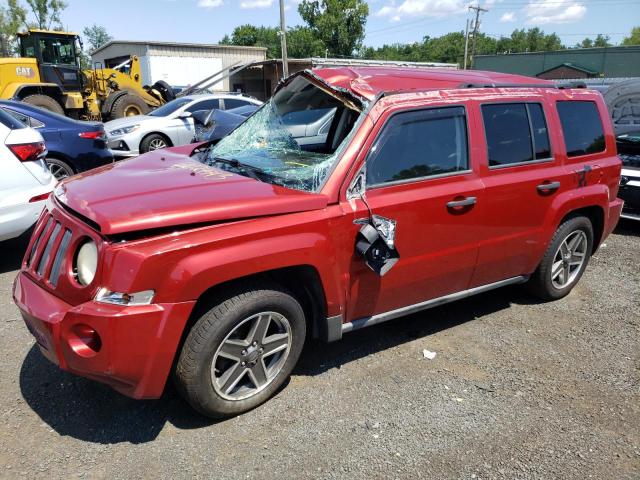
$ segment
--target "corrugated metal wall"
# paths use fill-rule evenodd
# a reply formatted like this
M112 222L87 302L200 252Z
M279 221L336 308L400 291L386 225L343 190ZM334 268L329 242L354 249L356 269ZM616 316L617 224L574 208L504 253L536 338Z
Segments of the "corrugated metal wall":
M189 57L195 62L200 58L216 58L221 60L223 68L238 62L245 63L255 61L262 61L266 59L266 49L219 46L185 46L170 44L122 43L115 41L92 56L93 61L104 64L106 59L130 55L136 55L140 58L144 83L150 84L158 80L153 77L149 59L153 57ZM223 90L229 90L230 86L229 79L225 79L223 83ZM190 83L195 83L203 78L194 78ZM212 71L210 74L216 73Z
M535 76L544 71L565 63L569 63L598 72L601 76L610 77L640 77L640 47L611 47L609 48L573 49L551 52L547 52L476 56L474 69Z

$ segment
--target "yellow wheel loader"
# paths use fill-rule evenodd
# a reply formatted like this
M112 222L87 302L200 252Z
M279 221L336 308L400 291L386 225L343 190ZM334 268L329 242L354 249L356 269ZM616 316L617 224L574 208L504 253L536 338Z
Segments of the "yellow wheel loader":
M158 82L151 87L143 86L139 60L135 55L116 68L95 68L81 71L79 57L80 37L74 33L31 29L19 35L21 58L0 58L0 98L24 101L42 108L78 119L95 120L108 120L121 117L142 114L175 98L171 89L165 82Z

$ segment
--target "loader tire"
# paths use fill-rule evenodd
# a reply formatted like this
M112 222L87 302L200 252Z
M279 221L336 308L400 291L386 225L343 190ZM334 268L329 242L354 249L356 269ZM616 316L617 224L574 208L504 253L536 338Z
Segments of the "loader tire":
M142 115L148 113L150 109L143 99L135 94L128 93L120 97L115 101L112 107L110 118L115 119L129 116Z
M152 88L160 92L165 102L168 102L175 99L176 97L171 86L165 81L159 80L153 84Z
M64 115L64 110L58 101L51 97L46 95L38 94L33 94L27 96L22 99L22 101L29 104L49 111Z

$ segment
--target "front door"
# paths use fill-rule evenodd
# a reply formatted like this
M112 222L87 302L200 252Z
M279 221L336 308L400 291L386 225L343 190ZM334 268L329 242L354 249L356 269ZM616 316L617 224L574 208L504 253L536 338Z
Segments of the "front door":
M476 231L481 221L484 198L484 188L471 158L466 113L463 106L446 106L407 111L387 112L378 123L383 126L374 131L375 138L366 160L366 191L364 199L355 200L356 208L354 221L366 219L372 214L396 221L395 246L399 254L399 260L383 277L366 266L362 258L356 255L351 259L348 293L347 321L382 313L462 290L468 287L476 263L478 246ZM361 227L356 223L354 233Z

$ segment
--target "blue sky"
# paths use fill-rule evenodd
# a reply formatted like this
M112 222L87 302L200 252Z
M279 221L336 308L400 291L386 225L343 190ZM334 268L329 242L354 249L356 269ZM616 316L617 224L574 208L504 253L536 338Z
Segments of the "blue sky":
M63 15L63 24L70 30L79 32L86 26L93 23L103 24L115 39L216 43L236 26L245 23L274 26L279 22L278 0L110 0L106 2L95 0L67 0L69 5ZM482 16L481 30L491 35L509 34L513 29L539 26L547 32L557 32L565 44L572 45L586 36L594 36L599 33L609 34L614 43L620 42L630 31L633 26L640 26L640 0L482 0L481 5L490 10ZM464 29L466 19L470 17L466 7L473 2L466 0L369 0L370 13L367 25L366 45L379 46L386 43L419 41L425 35L436 36L452 31ZM297 0L285 0L288 27L303 23L297 12Z

